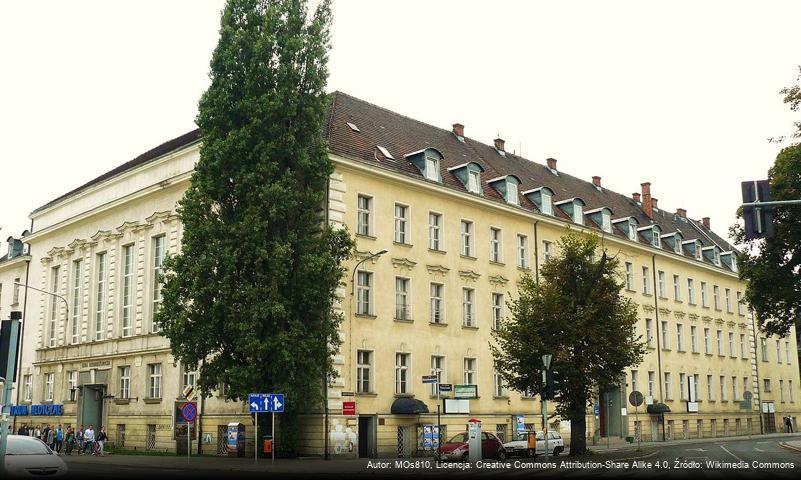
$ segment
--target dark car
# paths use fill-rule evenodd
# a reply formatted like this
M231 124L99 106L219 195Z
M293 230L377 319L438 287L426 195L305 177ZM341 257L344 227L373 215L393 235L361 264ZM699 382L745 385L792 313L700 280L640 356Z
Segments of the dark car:
M460 461L466 461L468 458L468 436L465 431L454 436L449 440L443 444L439 450L439 458L443 460ZM482 432L482 458L495 458L503 461L506 457L506 452L501 442L494 434L490 433Z

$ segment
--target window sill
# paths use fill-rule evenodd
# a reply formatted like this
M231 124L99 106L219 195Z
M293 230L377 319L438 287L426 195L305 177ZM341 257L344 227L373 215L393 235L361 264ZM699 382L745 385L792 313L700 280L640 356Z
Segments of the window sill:
M648 297L652 297L653 295L651 293L643 292L642 291L642 295Z
M668 300L668 297L660 295L659 296L658 298L662 300Z
M674 299L673 301L676 303L682 303L684 302L680 299Z
M445 327L449 324L445 322L429 322L429 325L439 327Z
M702 308L709 310L707 309L711 308L707 305L702 305Z
M477 258L469 255L461 254L460 256L461 258L474 261L478 259Z
M492 266L493 265L501 267L505 267L505 263L497 261L490 260L489 262Z
M353 316L363 318L376 319L377 317L376 315L368 314L363 314L357 313Z
M405 323L409 324L415 322L411 319L409 319L393 318L394 322L401 323Z
M479 328L478 326L466 325L462 325L462 329L473 330L478 330Z
M629 288L625 288L626 291L632 293L636 293L636 290L631 289Z
M685 353L687 352L683 349L677 349L677 352L680 353Z
M394 396L394 398L414 398L414 394L404 393L395 393Z
M372 240L377 240L377 237L367 234L362 234L356 233L356 237L359 238L367 239Z
M507 395L504 395L500 396L494 395L493 398L495 400L508 400L511 398Z
M531 270L531 268L529 267L517 266L517 270L525 272L530 272ZM507 396L506 398L508 398Z
M126 399L120 398L116 398L115 397L114 402L116 405L126 405L130 404L131 400L130 398L124 398Z
M162 403L162 398L144 398L143 400L145 404L158 404Z
M377 397L377 393L373 392L356 392L354 395L358 397Z
M713 356L713 354L707 352L707 353L704 354L709 357Z
M76 402L76 400L64 400L63 403L65 405L71 404L75 404Z
M393 245L403 247L409 248L413 247L413 244L402 242L393 241Z
M697 351L692 351L691 353L695 355L699 355L701 353Z
M444 254L448 253L446 251L437 249L429 248L428 251L432 253L440 254Z

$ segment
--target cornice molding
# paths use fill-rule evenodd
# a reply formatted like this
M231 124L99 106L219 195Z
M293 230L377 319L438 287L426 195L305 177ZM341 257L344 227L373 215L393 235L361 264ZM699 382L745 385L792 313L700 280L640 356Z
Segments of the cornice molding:
M459 275L463 280L475 282L477 279L481 277L481 274L471 270L460 270Z
M407 258L392 258L391 261L394 267L403 270L411 270L415 267L417 263Z
M509 281L510 280L506 278L501 275L492 275L488 277L489 282L494 285L502 286L506 285Z
M425 266L430 274L445 276L450 270L449 268L442 265L434 264L430 264Z

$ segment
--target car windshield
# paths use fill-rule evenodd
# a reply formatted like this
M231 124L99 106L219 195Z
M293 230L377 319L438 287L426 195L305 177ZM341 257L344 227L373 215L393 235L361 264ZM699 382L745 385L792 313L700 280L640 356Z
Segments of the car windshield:
M36 439L25 437L9 436L8 439L6 455L47 455L52 454L52 451L42 442Z
M466 443L467 441L467 434L465 433L459 433L451 438L447 443Z

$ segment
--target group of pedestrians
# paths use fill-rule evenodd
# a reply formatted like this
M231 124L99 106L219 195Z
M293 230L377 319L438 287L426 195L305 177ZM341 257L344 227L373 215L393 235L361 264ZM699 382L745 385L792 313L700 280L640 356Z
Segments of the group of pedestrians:
M21 435L34 437L39 439L60 455L63 449L65 455L71 455L74 450L80 455L86 454L87 450L93 455L104 455L104 445L107 439L105 427L101 427L99 432L95 432L92 424L85 428L82 424L77 431L69 425L65 428L60 424L56 427L52 425L29 427L24 423L19 429L17 433Z

